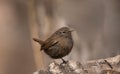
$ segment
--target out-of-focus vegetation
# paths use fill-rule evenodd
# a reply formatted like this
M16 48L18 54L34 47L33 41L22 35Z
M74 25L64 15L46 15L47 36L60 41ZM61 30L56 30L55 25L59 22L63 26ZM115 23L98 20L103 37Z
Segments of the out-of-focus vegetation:
M54 31L63 26L68 26L75 29L76 30L73 34L74 42L74 46L73 50L70 55L67 56L66 59L69 59L81 61L92 59L100 58L104 58L117 55L118 54L120 54L120 32L119 34L120 28L120 20L120 1L118 0L0 0L0 74L31 74L35 71L40 69L44 69L51 60L44 52L40 52L40 45L32 41L33 36L34 37L39 38L42 40L44 40L50 36Z

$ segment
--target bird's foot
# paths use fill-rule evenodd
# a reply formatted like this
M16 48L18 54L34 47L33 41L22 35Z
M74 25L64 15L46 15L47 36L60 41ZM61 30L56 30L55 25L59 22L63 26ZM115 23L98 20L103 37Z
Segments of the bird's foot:
M59 65L67 64L69 62L67 61L62 58L61 59L63 62Z

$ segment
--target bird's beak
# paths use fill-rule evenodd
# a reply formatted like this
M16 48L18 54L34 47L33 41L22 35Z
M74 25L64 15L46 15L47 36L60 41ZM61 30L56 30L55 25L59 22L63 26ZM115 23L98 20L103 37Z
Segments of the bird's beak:
M68 32L73 32L75 30L71 30Z
M70 30L70 32L76 31L74 30Z

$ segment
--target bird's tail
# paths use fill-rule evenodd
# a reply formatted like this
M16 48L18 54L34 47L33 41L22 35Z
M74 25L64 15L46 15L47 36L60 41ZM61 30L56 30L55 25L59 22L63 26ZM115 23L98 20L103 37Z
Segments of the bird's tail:
M44 41L40 40L36 38L33 38L33 40L37 42L41 45L44 45Z

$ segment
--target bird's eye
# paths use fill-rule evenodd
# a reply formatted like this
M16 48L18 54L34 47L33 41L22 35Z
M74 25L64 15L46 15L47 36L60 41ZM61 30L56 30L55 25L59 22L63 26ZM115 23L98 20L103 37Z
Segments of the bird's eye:
M62 32L65 33L67 32Z

